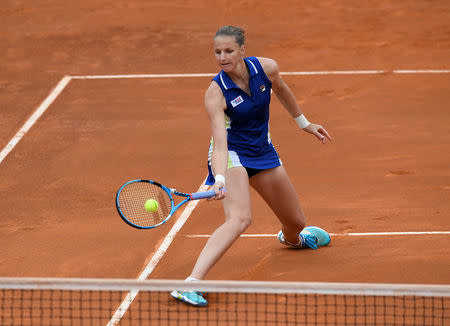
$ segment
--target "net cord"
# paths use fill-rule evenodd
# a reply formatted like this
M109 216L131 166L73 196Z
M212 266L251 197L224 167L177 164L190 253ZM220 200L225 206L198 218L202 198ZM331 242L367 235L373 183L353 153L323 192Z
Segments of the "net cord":
M293 293L316 294L354 295L369 296L415 296L438 297L450 297L450 285L438 284L400 284L378 283L348 283L326 282L272 282L250 281L210 281L186 282L182 280L172 280L162 279L150 280L116 279L76 278L21 278L5 277L0 279L0 289L40 289L45 290L49 289L68 290L119 291L171 291L175 289L184 291L223 292L248 293Z

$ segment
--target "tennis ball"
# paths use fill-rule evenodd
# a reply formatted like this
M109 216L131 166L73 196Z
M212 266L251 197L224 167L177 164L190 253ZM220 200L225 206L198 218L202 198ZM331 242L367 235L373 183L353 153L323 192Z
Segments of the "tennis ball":
M145 203L145 209L150 212L153 212L157 211L159 206L157 201L153 199L148 199Z

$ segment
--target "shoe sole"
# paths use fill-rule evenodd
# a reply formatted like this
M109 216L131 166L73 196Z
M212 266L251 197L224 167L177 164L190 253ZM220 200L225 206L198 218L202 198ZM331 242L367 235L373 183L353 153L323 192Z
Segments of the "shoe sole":
M307 231L311 233L316 236L318 240L317 244L319 247L322 246L326 246L330 243L331 239L330 235L324 230L318 227L314 226L309 226L304 228L304 231Z

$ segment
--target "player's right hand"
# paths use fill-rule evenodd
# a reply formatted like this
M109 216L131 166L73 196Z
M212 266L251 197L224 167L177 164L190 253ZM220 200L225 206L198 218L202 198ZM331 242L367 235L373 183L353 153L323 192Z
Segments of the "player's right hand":
M215 196L210 198L209 200L221 200L226 197L226 190L222 182L217 182L212 186L211 190L214 190L216 195Z

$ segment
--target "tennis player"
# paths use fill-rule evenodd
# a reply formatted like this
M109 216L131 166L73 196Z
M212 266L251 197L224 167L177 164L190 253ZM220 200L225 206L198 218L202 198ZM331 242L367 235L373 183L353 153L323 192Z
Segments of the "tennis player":
M327 232L317 227L305 227L305 219L294 187L271 141L269 129L269 107L272 90L302 130L314 135L323 145L332 138L321 125L310 123L303 114L292 91L281 78L277 63L272 59L260 57L245 57L246 49L244 31L240 28L232 26L224 26L217 31L214 40L215 57L221 69L220 73L214 77L205 95L205 107L210 120L212 136L209 153L209 174L207 182L216 192L214 199L223 201L226 220L211 236L199 256L190 276L185 280L190 281L201 280L239 236L249 227L252 218L251 209L250 186L254 188L268 204L279 219L282 226L277 238L283 245L299 248L315 248L329 244L330 238ZM186 292L174 291L170 294L178 299L193 305L204 306L207 302L200 292Z

